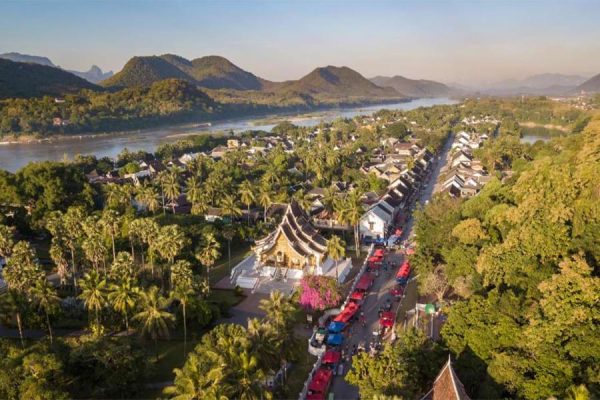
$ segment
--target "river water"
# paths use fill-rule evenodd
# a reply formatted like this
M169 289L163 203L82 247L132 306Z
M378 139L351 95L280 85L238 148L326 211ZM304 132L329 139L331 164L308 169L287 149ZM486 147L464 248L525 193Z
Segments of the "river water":
M329 122L339 117L350 118L359 115L371 114L381 109L400 110L409 110L421 107L446 104L456 104L455 100L444 98L434 98L432 99L418 99L407 102L334 109L303 114L269 116L270 122L265 116L257 117L248 117L214 122L211 127L199 127L191 125L183 125L116 134L89 136L83 135L71 138L53 141L26 143L13 143L0 145L0 169L14 172L28 163L38 161L72 159L76 154L94 155L99 158L106 156L115 158L125 147L130 151L142 151L153 152L159 144L176 141L190 134L199 134L220 131L230 131L239 132L251 129L268 131L279 122L286 119L300 126L317 126L321 121ZM277 118L277 123L272 119Z

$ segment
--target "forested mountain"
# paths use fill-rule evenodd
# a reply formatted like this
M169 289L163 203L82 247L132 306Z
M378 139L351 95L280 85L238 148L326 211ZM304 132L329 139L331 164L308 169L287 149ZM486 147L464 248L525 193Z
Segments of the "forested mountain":
M442 83L429 80L417 80L406 78L402 76L384 77L386 76L377 76L370 79L370 81L381 87L391 87L400 93L412 97L433 97L448 96L453 93L453 89Z
M577 87L576 92L580 92L583 91L591 93L595 93L600 92L600 74L598 74L583 83L579 86Z
M102 82L102 86L109 87L121 88L130 87L141 87L148 86L161 80L172 78L190 81L194 80L179 68L163 58L158 56L147 56L145 57L134 57L127 62L121 71L117 73L110 78Z
M0 59L0 98L7 98L20 97L24 98L37 97L46 95L55 96L59 96L69 93L74 93L84 89L99 90L99 87L83 79L61 69L33 63L14 62L6 59Z
M69 70L73 74L89 81L93 83L98 83L113 76L113 71L103 72L97 65L93 65L89 70L84 72Z
M319 97L365 97L398 98L403 96L394 89L389 87L380 87L367 79L357 72L347 67L326 66L317 68L299 80L284 82L275 90L281 92L293 92L306 94Z
M218 56L210 56L198 58L191 61L179 56L171 54L166 54L159 56L135 57L128 61L124 68L112 78L105 81L103 85L109 87L122 87L145 86L162 79L171 78L183 79L202 87L214 89L260 90L270 83L238 67L225 58Z

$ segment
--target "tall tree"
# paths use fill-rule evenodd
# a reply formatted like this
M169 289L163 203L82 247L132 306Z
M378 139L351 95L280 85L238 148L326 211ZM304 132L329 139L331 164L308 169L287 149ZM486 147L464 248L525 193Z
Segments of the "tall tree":
M267 215L267 211L269 207L272 203L272 198L273 194L272 194L271 190L262 187L260 192L259 195L259 202L262 207L263 207L263 218L265 223L266 223Z
M256 198L252 184L247 180L246 180L240 185L239 190L240 198L241 202L247 206L247 218L248 226L250 223L250 206L255 202Z
M115 311L123 315L124 320L127 333L129 333L129 316L131 311L135 309L138 300L140 296L140 288L136 285L134 280L130 277L127 277L109 285L108 300Z
M191 298L195 297L194 279L191 264L184 260L178 260L171 268L171 284L172 288L171 297L179 301L182 308L182 316L184 331L184 355L188 353L186 351L187 343L187 322L186 307Z
M107 283L105 279L101 277L97 271L91 271L85 274L80 286L82 290L79 296L84 302L85 305L89 312L93 312L95 316L96 329L100 330L100 312L106 303L106 295Z
M99 223L101 227L105 234L109 235L111 239L113 258L113 262L116 258L115 237L119 232L122 219L117 212L113 210L107 209L102 213L102 217L100 218Z
M53 332L50 320L50 316L57 312L60 303L60 299L55 289L44 276L38 280L32 290L32 296L35 303L45 314L48 331L51 345L53 342Z
M221 256L220 251L220 244L215 237L213 233L207 233L203 239L199 250L196 254L196 258L206 267L207 278L209 278L209 270L219 258Z
M333 259L335 263L336 277L336 281L339 281L338 263L345 255L345 244L343 240L337 235L333 235L327 242L327 252L329 256Z
M179 182L179 178L176 172L173 171L166 176L163 185L165 196L170 200L172 207L172 211L175 215L175 203L177 199L181 193L181 186Z
M140 292L140 311L132 318L141 324L141 334L148 337L154 341L157 361L158 359L158 350L157 343L159 338L169 338L169 327L173 324L175 317L167 311L168 303L167 299L161 295L157 286L151 286L148 290Z

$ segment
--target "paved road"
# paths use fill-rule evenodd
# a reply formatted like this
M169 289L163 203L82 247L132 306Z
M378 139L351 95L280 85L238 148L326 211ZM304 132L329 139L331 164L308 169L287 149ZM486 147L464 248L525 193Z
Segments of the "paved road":
M362 307L367 321L365 329L356 322L351 328L351 336L346 339L350 349L361 342L369 343L372 338L372 333L378 329L378 310L390 297L389 293L395 282L396 269L387 274L382 270L372 287ZM454 136L450 136L440 153L440 157L436 162L429 177L418 196L417 203L424 204L431 198L435 190L437 180L442 169L447 163L450 149ZM416 281L412 281L406 286L405 296L400 303L394 303L393 310L397 312L398 321L404 321L404 312L415 307L418 298ZM335 399L359 399L358 388L347 383L342 376L335 376L331 390L334 394ZM405 240L413 236L414 221L411 214L404 225L402 240ZM392 252L385 256L387 261L397 265L404 261L405 256L397 252ZM351 367L351 361L344 364L344 376Z

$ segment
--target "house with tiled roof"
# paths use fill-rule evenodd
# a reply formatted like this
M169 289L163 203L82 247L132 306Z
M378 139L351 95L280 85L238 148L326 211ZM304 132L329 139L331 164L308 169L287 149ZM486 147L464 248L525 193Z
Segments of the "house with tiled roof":
M420 400L470 400L470 399L456 373L452 367L450 356L447 362L442 369L435 380L430 391L425 394Z

